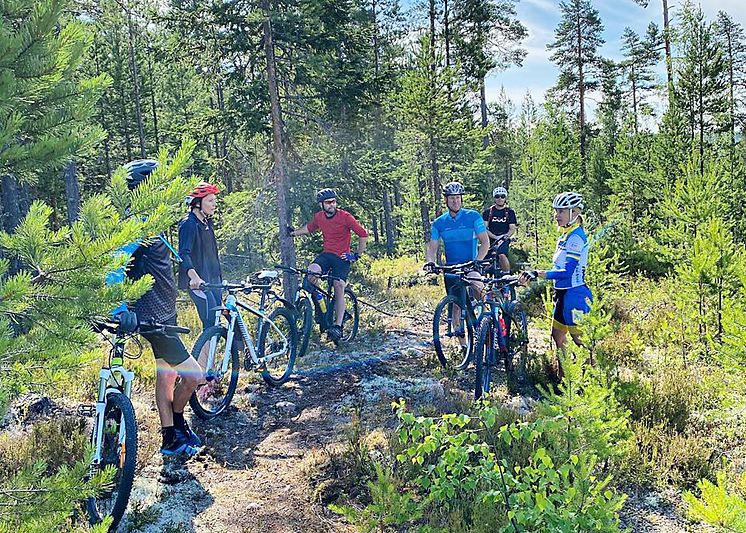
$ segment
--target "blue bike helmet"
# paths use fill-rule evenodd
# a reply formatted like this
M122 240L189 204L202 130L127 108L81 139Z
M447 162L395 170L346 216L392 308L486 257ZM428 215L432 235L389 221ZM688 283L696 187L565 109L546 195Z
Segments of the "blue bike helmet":
M124 165L124 166L128 171L127 184L129 189L132 190L137 187L140 183L156 169L158 165L158 161L151 159L136 159Z

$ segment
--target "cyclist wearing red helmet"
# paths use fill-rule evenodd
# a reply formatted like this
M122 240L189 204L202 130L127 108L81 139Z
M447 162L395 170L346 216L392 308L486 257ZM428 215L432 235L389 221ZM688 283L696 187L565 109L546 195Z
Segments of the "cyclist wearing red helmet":
M179 270L179 288L188 291L197 309L204 328L215 324L215 314L211 310L220 304L222 295L220 290L204 290L200 288L203 283L218 284L222 282L222 275L212 218L217 206L218 186L201 181L186 200L191 212L179 223L179 254L182 259Z

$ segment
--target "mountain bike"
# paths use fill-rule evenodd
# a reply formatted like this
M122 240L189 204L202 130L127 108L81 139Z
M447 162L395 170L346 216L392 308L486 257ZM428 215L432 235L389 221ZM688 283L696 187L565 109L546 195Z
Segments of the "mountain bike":
M138 358L125 352L126 339L137 334L121 332L117 321L94 323L94 328L100 332L106 331L114 334L109 357L100 370L97 401L95 405L84 405L79 407L79 413L95 418L90 441L94 453L89 472L91 478L106 469L115 469L112 483L101 494L87 499L85 505L91 525L98 524L108 516L112 517L111 532L115 531L125 512L131 492L135 472L137 449L137 428L135 414L130 398L135 373L124 367L124 358ZM169 335L190 332L188 328L151 322L143 322L138 325L138 332L163 332Z
M473 290L471 285L475 280L467 278L471 272L478 271L480 266L490 264L487 262L468 261L460 264L445 266L436 265L429 269L431 273L442 273L446 276L450 276L455 280L455 284L448 293L436 306L433 317L433 342L436 354L441 364L445 368L465 369L473 357L474 334L477 317L478 304L473 295Z
M502 269L499 263L499 256L497 252L504 242L508 243L512 242L512 238L503 236L499 239L491 246L485 259L485 262L489 262L487 267L483 271L484 274L490 275L496 277L502 277ZM516 300L515 284L507 284L503 289L502 300Z
M206 384L200 386L190 398L190 404L193 410L200 418L209 419L216 417L230 405L237 386L242 354L244 370L258 372L269 386L276 387L286 382L292 373L297 353L298 334L291 305L275 293L272 287L278 280L277 271L262 271L243 284L227 283L202 285L206 289L219 289L228 292L224 305L216 309L217 316L224 318L226 323L217 320L215 325L205 329L198 338L192 350L192 356L199 360L203 346L209 345L204 366L205 370ZM260 306L252 306L238 299L238 295L256 292L260 294ZM242 310L257 319L254 338L249 331L249 325L242 314ZM269 300L278 300L283 306L268 309Z
M297 292L293 302L298 323L299 339L299 357L306 353L314 320L319 326L321 335L336 323L335 301L333 282L337 278L328 274L318 274L305 269L294 268L283 265L276 265L276 268L293 273L298 275L299 280ZM345 312L342 325L342 335L340 342L351 342L358 334L360 317L357 297L352 289L347 285L344 293L345 303ZM326 282L326 288L316 287L316 303L314 306L314 295L304 287L303 276L312 275Z
M507 379L508 390L512 392L516 390L524 376L528 345L527 321L525 312L520 302L504 299L505 287L517 285L520 275L509 275L498 278L486 278L482 280L485 285L485 298L481 303L482 309L478 323L474 357L475 363L475 398L478 399L490 390L492 373L499 361L503 361Z

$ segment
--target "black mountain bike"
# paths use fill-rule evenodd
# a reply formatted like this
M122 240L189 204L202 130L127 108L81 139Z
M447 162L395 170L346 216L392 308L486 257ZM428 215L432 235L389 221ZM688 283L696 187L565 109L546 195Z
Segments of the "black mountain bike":
M441 273L454 279L454 285L449 292L436 306L433 317L433 342L436 354L441 364L445 368L465 369L473 357L474 335L477 318L478 303L473 297L473 293L468 276L471 272L476 271L484 262L469 261L465 263L446 266L433 266L429 271L433 273Z
M490 390L492 373L501 360L504 364L509 392L515 392L524 378L528 346L527 318L522 306L519 301L503 300L505 286L515 286L520 276L515 274L496 278L486 278L482 280L486 287L477 329L478 333L475 348L475 398L478 399Z
M298 290L292 302L295 308L299 341L298 357L304 356L307 350L314 320L319 326L321 335L335 324L335 300L333 282L336 278L328 274L319 275L306 269L300 269L282 265L276 265L276 268L298 275ZM353 290L347 285L344 293L345 303L345 312L342 327L342 335L340 342L351 342L358 333L360 317L358 300ZM303 286L303 278L309 274L326 281L325 288L316 287L316 301L314 304L314 295Z

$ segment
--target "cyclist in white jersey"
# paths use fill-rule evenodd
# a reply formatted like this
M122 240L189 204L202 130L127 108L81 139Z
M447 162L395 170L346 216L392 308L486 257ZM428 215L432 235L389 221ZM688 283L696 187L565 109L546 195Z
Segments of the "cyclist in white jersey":
M581 346L580 331L577 325L583 314L589 312L592 299L592 293L585 283L585 275L588 259L588 238L582 226L582 196L575 192L564 192L556 196L553 202L555 213L555 219L562 233L558 240L553 260L553 267L549 270L540 270L523 273L520 281L524 284L537 277L553 280L555 305L553 319L552 336L559 348L563 346L569 331L575 343Z

